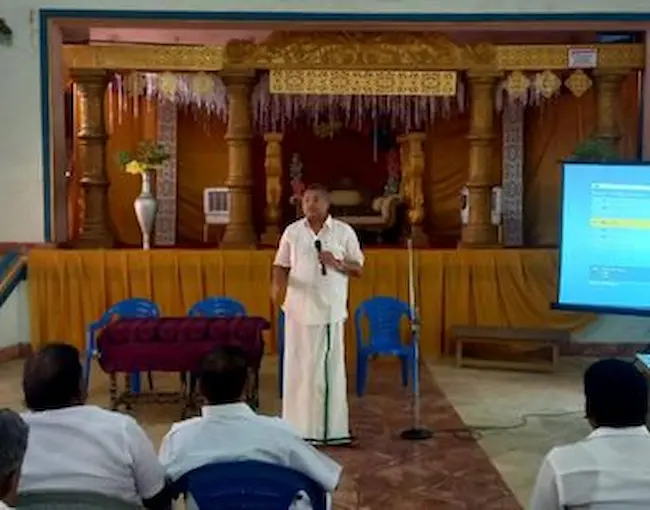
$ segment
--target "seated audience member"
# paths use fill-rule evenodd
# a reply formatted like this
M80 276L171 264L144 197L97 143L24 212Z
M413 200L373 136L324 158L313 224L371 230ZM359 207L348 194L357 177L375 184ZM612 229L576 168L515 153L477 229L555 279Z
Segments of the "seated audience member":
M20 476L21 468L27 447L28 439L28 428L19 415L9 409L4 409L0 411L0 510L13 508L16 503L18 485Z
M648 409L648 390L645 378L632 364L621 360L609 359L596 362L584 374L584 389L586 401L586 417L594 430L588 437L576 443L553 448L544 460L539 472L531 501L530 510L558 510L573 509L596 510L633 510L650 509L650 434L646 426L646 417Z
M238 347L231 346L216 349L204 359L199 376L199 387L208 404L202 410L202 416L174 424L161 443L160 459L166 470L167 475L172 481L176 481L189 471L211 463L253 460L277 464L300 471L318 483L330 494L335 490L339 482L341 468L337 463L308 444L287 424L278 418L258 415L242 401L248 373L247 359ZM304 499L291 508L312 508ZM188 498L188 505L191 509L194 503Z
M54 344L45 347L26 361L23 376L23 386L25 401L29 411L23 414L23 418L30 428L30 436L19 489L20 493L56 491L80 492L103 495L152 510L170 508L171 498L165 484L164 471L158 460L152 443L138 423L130 416L85 404L86 398L78 349L68 345Z

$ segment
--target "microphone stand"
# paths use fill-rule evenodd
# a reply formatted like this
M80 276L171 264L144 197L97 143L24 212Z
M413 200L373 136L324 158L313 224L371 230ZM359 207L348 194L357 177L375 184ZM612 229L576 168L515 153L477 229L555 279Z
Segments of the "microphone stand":
M412 235L408 237L407 243L409 272L408 273L408 283L411 337L413 348L413 366L412 383L413 387L412 410L412 424L411 428L401 431L400 435L401 439L412 441L420 441L429 439L433 437L433 431L422 426L421 421L420 387L419 364L419 353L420 323L418 309L416 302L415 283L415 265Z

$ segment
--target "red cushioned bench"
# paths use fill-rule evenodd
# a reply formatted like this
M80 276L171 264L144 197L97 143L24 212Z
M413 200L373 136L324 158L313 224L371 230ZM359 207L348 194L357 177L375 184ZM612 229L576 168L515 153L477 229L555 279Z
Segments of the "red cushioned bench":
M179 392L164 392L132 393L129 374L143 372L181 372L197 373L203 358L217 346L236 345L241 347L247 357L251 372L246 394L248 403L257 409L259 398L259 371L264 351L263 331L270 327L266 319L255 317L217 318L191 317L155 318L122 319L107 326L98 337L99 365L110 376L110 399L112 408L117 409L123 404L128 410L135 402L148 401L157 403L184 402L183 414L196 407L193 393L183 384ZM126 375L125 390L118 394L117 376L120 372Z

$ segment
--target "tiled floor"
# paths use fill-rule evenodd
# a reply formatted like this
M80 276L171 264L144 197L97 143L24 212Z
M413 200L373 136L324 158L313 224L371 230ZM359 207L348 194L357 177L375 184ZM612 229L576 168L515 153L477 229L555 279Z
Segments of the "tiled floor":
M580 412L581 405L580 380L584 362L564 362L559 374L539 375L507 372L460 370L444 365L428 365L422 376L422 421L436 433L433 439L419 443L405 442L398 437L400 431L410 426L410 394L400 388L398 366L390 361L378 360L372 367L367 395L362 399L350 396L351 422L361 445L353 449L334 449L329 452L344 465L344 478L335 498L335 508L373 510L409 509L465 510L516 510L525 505L541 458L552 445L579 439L588 431ZM136 410L136 416L157 444L180 410L174 406L143 406ZM14 362L0 367L0 406L20 407L20 363ZM275 395L276 381L273 359L262 368L261 412L276 414L279 408L279 401ZM555 416L529 417L524 426L512 429L495 428L481 432L480 442L452 432L465 424L507 426L516 424L525 413L551 413ZM108 402L106 377L96 369L92 378L91 401L104 406ZM156 386L175 386L178 378L156 375Z

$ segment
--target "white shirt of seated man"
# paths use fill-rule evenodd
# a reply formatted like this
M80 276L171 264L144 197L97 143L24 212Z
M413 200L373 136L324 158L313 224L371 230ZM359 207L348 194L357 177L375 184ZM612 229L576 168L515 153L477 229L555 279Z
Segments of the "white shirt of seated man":
M278 418L259 415L241 400L248 372L244 355L235 346L214 350L204 361L199 380L201 391L211 404L202 408L202 416L175 423L162 441L159 457L169 479L174 482L190 471L212 463L244 461L261 461L288 467L303 473L319 484L330 494L337 488L341 473L341 466L308 444L285 422ZM310 510L311 506L308 495L298 493L290 510ZM197 508L190 494L187 499L187 507L191 510Z
M595 430L584 439L575 443L553 448L545 458L539 471L528 510L650 510L650 434L644 424L648 406L648 394L645 379L632 364L619 360L601 360L590 367L585 375L585 389L588 418ZM600 422L617 426L599 426Z
M131 416L82 403L85 399L77 350L73 346L48 345L26 362L24 375L26 404L33 410L23 413L22 417L29 427L29 440L20 480L19 493L57 491L83 492L99 494L141 507L144 500L151 500L160 494L165 487L164 470L159 462L151 440ZM77 397L66 406L62 402L73 389L75 376L79 377ZM58 387L53 393L51 387Z

